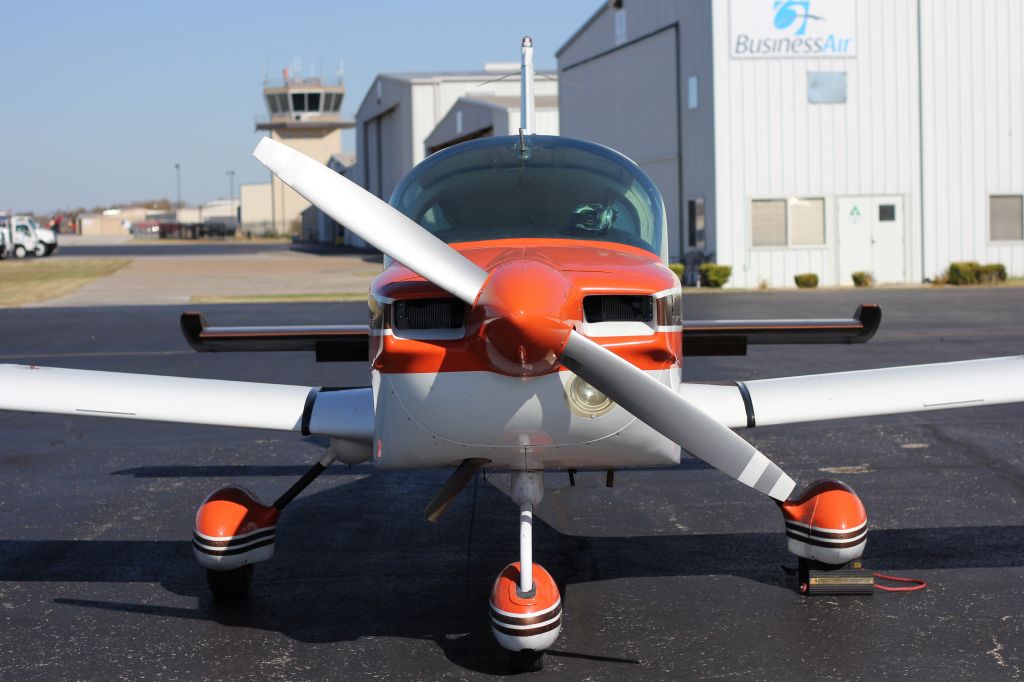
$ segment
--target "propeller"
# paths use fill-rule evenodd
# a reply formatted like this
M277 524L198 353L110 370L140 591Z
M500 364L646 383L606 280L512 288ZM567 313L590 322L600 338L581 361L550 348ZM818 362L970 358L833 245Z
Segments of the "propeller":
M307 156L265 136L252 153L261 163L293 189L336 221L382 252L468 304L473 305L489 274L400 212L353 182Z
M485 306L492 321L486 334L496 348L529 374L529 368L543 368L543 359L561 363L659 433L732 478L779 501L785 501L795 487L794 481L757 449L688 400L643 371L572 329L571 323L558 319L557 305L560 272L540 262L507 267L489 274L406 216L357 185L296 150L264 137L253 154L256 158L302 196L376 248L468 304ZM428 513L439 515L458 491L464 476L453 475L449 493L442 492L428 508ZM526 283L546 281L547 296L539 293ZM468 475L473 465L462 467Z
M562 364L651 427L705 462L742 483L781 502L787 500L796 483L775 464L741 437L661 382L578 332L571 331L561 359Z

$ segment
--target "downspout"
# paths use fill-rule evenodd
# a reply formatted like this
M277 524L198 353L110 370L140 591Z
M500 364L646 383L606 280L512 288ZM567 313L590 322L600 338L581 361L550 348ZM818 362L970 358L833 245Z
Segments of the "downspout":
M925 240L926 236L925 217L925 191L924 168L924 146L923 127L924 123L923 104L923 77L922 54L922 27L921 0L917 0L917 48L919 127L919 218L921 227L920 232L921 254L921 282L926 281L926 257Z

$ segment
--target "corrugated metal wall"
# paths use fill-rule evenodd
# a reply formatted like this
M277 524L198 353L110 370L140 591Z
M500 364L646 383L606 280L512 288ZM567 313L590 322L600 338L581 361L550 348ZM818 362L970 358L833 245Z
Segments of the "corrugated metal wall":
M925 274L930 277L944 270L951 261L966 260L1003 263L1013 275L1024 276L1024 241L992 243L989 239L989 194L1024 194L1024 4L1019 0L927 0L921 2L923 123L925 211Z
M682 169L678 177L652 163L651 170L683 235L686 200L705 195L709 244L718 262L734 266L732 286L792 286L795 273L815 272L824 284L849 283L850 269L872 267L858 250L842 243L839 225L854 204L874 212L878 203L895 203L902 233L889 228L887 254L901 251L888 266L889 278L913 282L942 273L951 261L967 259L1003 263L1013 275L1024 276L1024 241L991 241L989 229L990 195L1024 195L1024 4L1019 0L855 0L856 56L841 58L732 58L729 14L734 1L625 1L621 10L603 6L559 52L559 66L564 75L561 100L562 133L600 141L644 162L660 142L663 150L677 144L682 129ZM820 246L753 247L751 231L751 201L789 198L822 198L825 203L825 244ZM808 102L808 73L845 72L846 102L814 105ZM679 33L677 67L669 61L668 49L651 33L674 26ZM677 116L671 97L687 98L687 78L698 76L698 108L681 107ZM672 235L672 256L679 256L679 234ZM680 78L674 86L665 83L673 72Z
M729 3L714 3L714 90L717 208L717 261L734 265L732 285L753 287L766 280L773 286L793 286L794 274L816 272L823 284L836 284L850 276L837 270L837 198L842 196L897 195L904 198L904 271L912 281L920 271L919 244L920 218L916 200L919 185L918 126L916 0L857 0L857 55L853 58L732 59L730 55ZM753 198L824 197L826 214L826 245L819 247L751 247L750 211ZM846 71L848 100L842 104L808 104L807 78L810 71Z

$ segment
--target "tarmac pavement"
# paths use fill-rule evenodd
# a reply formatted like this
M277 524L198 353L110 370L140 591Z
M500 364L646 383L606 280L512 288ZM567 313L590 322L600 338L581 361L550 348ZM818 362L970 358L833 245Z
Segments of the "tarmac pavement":
M380 257L350 249L316 248L291 248L290 244L274 243L252 244L213 244L96 245L63 248L53 257L100 256L133 257L132 262L112 275L92 281L66 295L37 304L33 307L56 307L187 304L193 297L212 296L260 296L328 293L366 292L373 277L381 271Z
M277 433L0 411L0 679L476 679L507 674L506 658L489 633L486 606L490 583L505 564L517 558L517 510L507 495L508 475L479 476L436 526L421 511L448 474L443 471L379 473L369 466L334 466L291 505L279 524L276 556L257 568L253 593L243 602L212 601L188 543L195 508L207 493L230 481L272 499L323 454L323 440ZM780 566L796 564L786 550L782 521L773 503L691 458L673 470L617 472L614 488L604 488L604 472L580 473L573 489L564 474L550 472L535 524L535 558L553 574L563 591L564 629L537 679L993 679L1021 679L1024 666L1024 404L753 429L742 433L804 485L819 477L837 477L854 486L868 507L870 531L865 559L869 567L928 580L925 592L854 597L801 597ZM685 313L690 318L842 317L862 302L880 302L884 320L876 338L864 346L761 347L744 357L688 359L685 374L692 380L754 378L1018 354L1024 351L1024 288L997 289L749 293L684 297ZM177 331L178 306L123 307L0 310L0 362L316 385L367 385L369 371L359 363L318 365L305 353L194 354ZM366 320L362 303L209 306L210 324L358 323Z

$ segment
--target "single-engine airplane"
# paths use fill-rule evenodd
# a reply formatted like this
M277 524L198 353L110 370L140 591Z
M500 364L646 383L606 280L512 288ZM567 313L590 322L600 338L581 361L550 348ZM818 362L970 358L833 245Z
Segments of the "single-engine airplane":
M368 326L210 327L200 313L185 313L180 321L187 340L198 351L314 351L318 361L370 360L372 387L341 389L182 378L0 364L0 409L271 429L329 436L329 452L271 505L237 486L224 487L208 496L196 513L192 547L214 594L240 594L249 589L253 565L273 557L277 520L290 501L332 462L369 462L382 469L455 467L451 476L427 507L426 516L435 521L480 469L511 472L511 493L519 507L519 560L505 567L493 585L489 606L491 631L519 669L537 669L562 628L562 605L556 581L532 557L532 513L543 494L544 471L676 465L684 450L779 504L790 552L818 567L841 567L862 556L867 540L867 513L853 489L837 481L816 481L797 494L792 478L734 431L766 425L1024 401L1024 356L749 381L718 385L682 382L684 356L745 354L748 344L859 343L869 340L881 321L878 306L862 305L851 320L684 321L680 282L667 266L667 227L662 197L650 178L628 158L596 143L532 133L530 45L523 41L523 125L520 134L465 142L430 156L404 177L387 204L345 178L283 144L264 137L254 152L257 159L309 201L386 255L383 271L370 286Z

